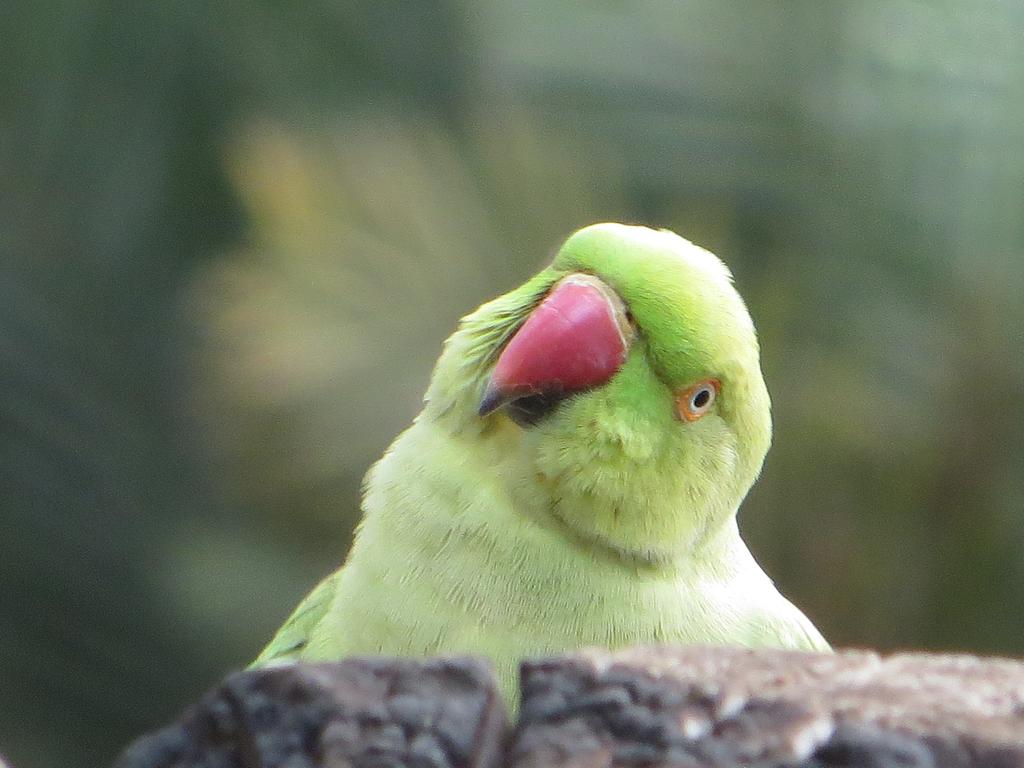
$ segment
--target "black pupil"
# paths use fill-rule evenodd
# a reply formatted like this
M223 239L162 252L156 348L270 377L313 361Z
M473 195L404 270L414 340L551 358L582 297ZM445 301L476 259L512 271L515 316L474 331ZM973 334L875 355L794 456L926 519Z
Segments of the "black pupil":
M693 397L692 404L695 409L699 409L707 405L710 399L710 392L705 388L698 391Z

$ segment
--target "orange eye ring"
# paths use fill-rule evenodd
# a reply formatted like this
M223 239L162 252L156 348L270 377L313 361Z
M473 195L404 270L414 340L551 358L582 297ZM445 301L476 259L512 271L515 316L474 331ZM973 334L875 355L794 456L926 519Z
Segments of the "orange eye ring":
M685 422L694 422L706 415L712 408L721 390L721 381L712 378L699 381L676 395L675 402L677 415Z

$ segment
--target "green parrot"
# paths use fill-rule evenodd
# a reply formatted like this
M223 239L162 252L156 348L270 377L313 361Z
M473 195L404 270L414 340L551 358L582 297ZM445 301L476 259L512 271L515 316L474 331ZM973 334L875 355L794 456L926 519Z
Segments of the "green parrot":
M602 222L577 231L563 245L552 264L521 286L468 314L446 342L426 393L424 409L370 470L365 481L364 514L346 563L307 595L255 662L256 666L283 660L327 660L362 654L409 656L472 654L491 658L506 696L515 705L518 661L588 646L617 647L650 643L715 644L825 650L830 647L809 620L777 591L739 537L737 509L758 475L771 440L770 401L760 369L755 327L725 265L717 257L668 231Z

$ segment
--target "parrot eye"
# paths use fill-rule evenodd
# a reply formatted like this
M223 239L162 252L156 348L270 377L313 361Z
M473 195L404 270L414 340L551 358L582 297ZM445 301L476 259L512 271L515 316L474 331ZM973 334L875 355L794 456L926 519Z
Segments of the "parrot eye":
M711 410L721 388L721 382L716 379L707 379L697 383L678 394L676 398L676 410L681 419L688 422L695 422Z

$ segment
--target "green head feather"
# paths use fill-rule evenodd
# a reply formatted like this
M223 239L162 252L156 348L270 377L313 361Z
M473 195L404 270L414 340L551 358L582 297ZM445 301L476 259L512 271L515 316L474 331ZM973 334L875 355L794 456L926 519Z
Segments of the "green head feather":
M447 343L432 380L424 417L443 422L452 433L474 441L488 456L494 482L503 484L525 513L562 528L568 536L602 546L614 555L659 563L699 555L701 547L734 513L758 474L771 440L770 402L759 366L759 352L753 324L725 266L717 257L670 232L616 224L597 224L575 232L561 248L552 265L517 289L486 304L467 317ZM612 288L625 303L637 332L624 365L606 384L570 397L531 428L519 428L500 411L482 418L475 413L490 371L505 344L559 279L575 272L593 274ZM677 393L709 377L722 383L711 413L692 423L680 419L674 406Z

